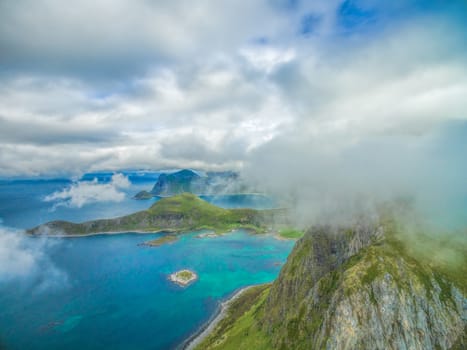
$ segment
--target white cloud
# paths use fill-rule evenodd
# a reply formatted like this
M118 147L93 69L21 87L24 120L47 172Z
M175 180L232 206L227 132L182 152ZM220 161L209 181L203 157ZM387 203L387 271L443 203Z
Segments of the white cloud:
M268 73L272 72L281 65L290 62L294 60L296 56L295 49L283 49L283 50L273 47L269 47L267 46L263 47L254 46L240 50L240 54L256 69Z
M287 138L298 143L304 140L322 153L339 151L375 136L428 134L447 122L466 118L467 71L465 65L464 39L456 25L441 16L401 19L391 26L375 26L372 31L345 36L339 31L337 10L341 1L293 2L273 1L240 3L235 1L189 3L182 1L168 3L153 1L81 2L74 11L64 12L57 0L29 3L34 17L25 16L24 6L29 2L1 3L0 14L7 15L0 28L25 28L29 30L1 31L0 46L16 50L1 50L29 61L40 55L50 66L49 56L57 56L66 63L85 67L64 68L57 63L59 73L39 68L30 70L19 68L10 62L11 74L0 75L0 172L2 176L80 173L93 170L131 168L196 167L210 169L240 168L249 166L255 151L270 142ZM56 195L57 199L76 206L98 198L91 183L88 187L76 186ZM319 18L316 33L305 38L297 35L303 15L314 14ZM90 77L88 70L106 70L105 64L110 69L126 71L124 78L116 73L104 79ZM137 72L124 68L125 64L113 61L117 56L140 68ZM121 199L122 192L110 186L108 198ZM142 46L144 59L135 46ZM371 8L380 6L371 1Z
M63 205L67 206L80 208L86 204L100 202L119 202L124 201L126 194L120 190L130 187L129 179L122 174L114 174L110 183L101 184L95 179L92 181L79 181L60 191L55 192L45 197L44 200L48 202L56 202L54 207Z
M269 36L281 32L290 31L288 18L283 17L268 1L257 1L241 2L234 0L214 1L200 0L195 3L183 0L179 1L109 0L96 2L91 0L82 0L71 9L64 7L62 2L55 0L42 0L7 3L0 3L0 48L3 54L0 61L21 68L37 67L44 70L56 70L88 75L87 77L113 75L125 75L135 72L143 72L153 61L180 60L187 56L191 58L200 57L207 51L228 51L257 36ZM27 13L35 13L29 17Z
M0 284L18 280L33 286L35 291L44 291L50 288L62 288L66 286L68 282L66 274L61 270L55 266L48 256L47 251L53 244L51 241L44 238L33 238L26 236L25 232L0 226Z

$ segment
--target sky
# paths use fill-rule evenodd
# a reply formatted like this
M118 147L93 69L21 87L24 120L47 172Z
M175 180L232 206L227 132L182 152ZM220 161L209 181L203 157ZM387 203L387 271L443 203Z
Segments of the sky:
M0 0L0 177L71 176L100 170L186 168L213 170L239 170L251 180L294 195L293 184L306 184L311 196L320 196L324 188L327 193L404 193L409 190L439 199L441 193L467 193L465 181L467 141L467 1L455 1L297 0L218 1L82 0L71 5L57 0Z

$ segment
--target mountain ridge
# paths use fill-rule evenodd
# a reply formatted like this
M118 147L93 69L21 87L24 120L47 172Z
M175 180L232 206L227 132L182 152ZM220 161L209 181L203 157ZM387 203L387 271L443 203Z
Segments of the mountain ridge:
M162 199L156 202L148 209L117 218L94 220L81 223L75 223L64 221L54 221L43 224L28 230L28 234L83 235L114 232L173 232L177 233L203 229L208 229L219 233L238 228L244 228L256 232L263 232L276 220L283 221L287 214L284 209L256 210L247 208L241 209L226 209L215 206L190 193L184 193L179 195Z
M233 312L196 349L324 349L462 349L466 344L465 332L467 323L467 292L460 273L460 280L452 279L433 266L417 259L409 253L405 244L395 232L395 226L387 223L382 225L360 225L349 227L314 226L297 243L278 277L270 287L262 287L255 299L242 300L250 306L241 316Z
M234 191L232 187L236 189L243 188L238 179L239 177L237 173L231 171L217 172L207 172L204 176L190 169L183 169L176 172L170 173L162 173L150 191L143 190L135 195L134 199L149 199L155 197L164 197L176 195L187 192L199 195L204 194L236 193L239 191Z

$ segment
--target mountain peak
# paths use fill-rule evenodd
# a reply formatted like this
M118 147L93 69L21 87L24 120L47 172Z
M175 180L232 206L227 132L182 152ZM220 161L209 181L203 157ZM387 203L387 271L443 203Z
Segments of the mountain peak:
M256 291L256 297L249 295L237 301L246 311L239 315L233 310L227 312L228 317L219 324L197 349L225 349L229 348L248 349L404 349L465 349L467 318L467 292L458 282L439 269L419 259L389 226L369 226L343 227L317 226L310 229L296 245L277 279L270 287L264 286Z

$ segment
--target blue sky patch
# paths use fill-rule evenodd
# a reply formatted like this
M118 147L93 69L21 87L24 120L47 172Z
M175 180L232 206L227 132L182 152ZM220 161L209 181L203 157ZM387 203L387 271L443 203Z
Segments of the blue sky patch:
M300 25L299 33L304 36L308 36L315 32L321 21L321 17L315 14L308 14L304 16L303 16L301 20Z

